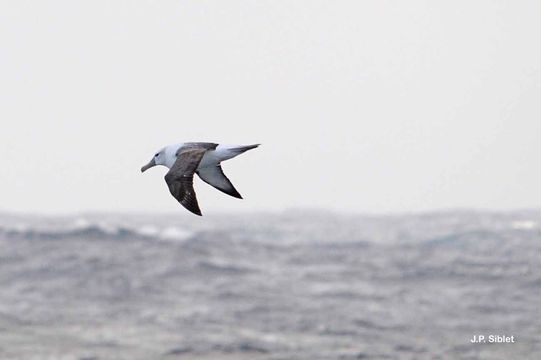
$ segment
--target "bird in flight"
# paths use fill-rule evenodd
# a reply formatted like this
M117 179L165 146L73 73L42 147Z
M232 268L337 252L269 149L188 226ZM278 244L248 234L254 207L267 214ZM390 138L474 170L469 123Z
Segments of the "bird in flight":
M165 176L165 180L173 197L188 210L197 215L202 216L193 186L193 177L196 173L204 182L229 195L242 200L242 197L223 172L220 163L257 147L261 144L249 145L227 145L205 142L187 142L164 147L154 155L150 162L141 168L141 173L157 165L165 166L170 169Z

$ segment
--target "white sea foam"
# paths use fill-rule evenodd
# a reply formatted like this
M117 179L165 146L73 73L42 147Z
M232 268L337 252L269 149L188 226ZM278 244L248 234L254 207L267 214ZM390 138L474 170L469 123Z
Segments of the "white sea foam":
M186 239L192 235L192 233L183 229L176 227L172 226L168 226L170 227L167 227L160 233L158 237L163 240L170 241L181 241Z
M159 231L157 227L152 225L143 225L143 226L137 229L136 231L137 233L147 237L156 236L159 234Z
M527 220L523 220L521 221L513 221L511 225L513 229L524 230L531 230L536 228L537 227L537 223L535 221Z
M92 225L91 224L90 221L85 218L81 218L76 218L73 222L71 226L71 229L74 230L79 230L87 228Z

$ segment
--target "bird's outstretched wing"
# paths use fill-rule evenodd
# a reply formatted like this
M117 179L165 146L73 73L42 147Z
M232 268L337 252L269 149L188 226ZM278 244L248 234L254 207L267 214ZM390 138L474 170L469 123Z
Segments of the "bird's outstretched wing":
M198 176L204 181L210 185L223 192L233 197L237 198L242 199L242 197L239 193L234 187L230 181L223 172L221 167L219 164L215 166L210 166L197 170Z
M173 197L188 210L193 213L200 216L202 215L197 201L196 194L193 188L193 176L201 160L207 149L197 148L189 148L178 153L176 161L165 176L165 180Z

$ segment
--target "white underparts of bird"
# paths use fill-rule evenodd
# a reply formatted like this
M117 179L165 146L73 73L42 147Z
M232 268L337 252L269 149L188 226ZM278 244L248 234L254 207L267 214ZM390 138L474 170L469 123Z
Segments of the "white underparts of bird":
M247 145L226 145L204 142L188 142L164 147L154 155L150 162L141 168L141 172L158 165L166 166L169 170L165 176L165 180L173 197L189 211L197 215L202 216L193 186L193 177L195 173L205 182L228 195L241 199L242 197L222 171L220 163L257 147L261 144Z

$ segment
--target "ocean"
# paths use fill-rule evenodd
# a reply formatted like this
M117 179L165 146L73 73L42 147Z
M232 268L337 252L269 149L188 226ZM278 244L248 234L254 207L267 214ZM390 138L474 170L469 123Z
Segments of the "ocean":
M121 359L541 359L541 211L490 212L478 211L447 211L407 215L373 216L293 209L279 213L219 215L198 218L184 214L93 214L66 216L0 214L0 359L67 359L88 360ZM470 343L474 335L513 336L514 343Z

